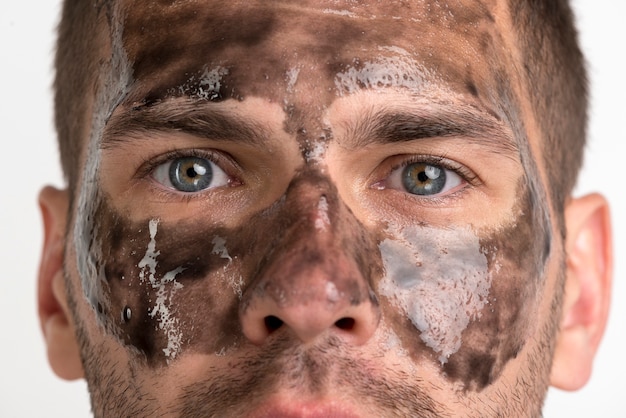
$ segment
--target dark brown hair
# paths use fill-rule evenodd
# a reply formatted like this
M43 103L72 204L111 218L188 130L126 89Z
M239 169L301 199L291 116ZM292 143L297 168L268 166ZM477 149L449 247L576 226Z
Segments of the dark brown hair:
M521 46L523 75L529 91L534 111L544 137L544 162L549 177L551 198L557 213L562 214L564 201L570 194L581 166L586 134L587 112L587 81L583 56L579 48L573 15L567 0L510 0L511 17ZM98 71L103 59L101 51L106 48L108 40L102 38L108 33L106 11L109 0L65 0L59 29L58 46L55 63L56 75L54 86L55 94L55 119L59 142L62 166L71 191L75 190L79 175L80 155L84 148L90 127L87 112L95 93Z
M89 113L95 94L98 73L102 64L101 55L107 44L104 35L108 33L106 29L106 16L102 13L103 3L95 0L64 0L58 32L57 49L55 59L54 101L55 109L54 114L63 171L72 195L76 189L78 179L80 175L80 157L87 141L91 127Z
M578 43L578 35L575 27L573 13L567 0L511 0L510 5L512 21L520 42L523 63L522 67L536 118L544 136L543 147L543 159L547 172L551 197L557 214L562 214L565 201L575 185L582 163L587 133L588 83L584 58Z

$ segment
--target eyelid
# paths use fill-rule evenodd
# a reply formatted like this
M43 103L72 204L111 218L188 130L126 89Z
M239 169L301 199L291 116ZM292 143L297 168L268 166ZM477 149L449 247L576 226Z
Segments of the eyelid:
M152 176L153 172L160 166L166 163L171 162L179 158L196 157L206 159L217 165L228 177L228 186L238 186L242 183L239 177L234 173L241 172L241 168L234 159L227 154L213 150L209 150L197 148L189 149L176 149L160 154L154 158L150 158L144 161L136 172L135 178L139 180L149 180L157 183ZM175 194L188 194L167 188L167 192ZM189 195L202 194L202 192L189 194ZM165 189L160 184L159 189Z
M373 183L372 188L387 189L383 185L391 176L397 170L402 169L407 166L414 163L421 163L438 166L455 173L467 184L474 187L480 186L482 182L478 176L473 171L461 164L442 155L414 155L399 155L391 157L388 161L390 168L386 169L383 176ZM425 196L411 195L423 199L438 199L445 198L445 196ZM455 192L450 193L455 195Z
M461 178L469 184L476 186L480 183L478 176L472 171L464 165L443 156L423 155L425 156L415 156L402 164L404 166L417 162L440 166L444 168L452 171L459 175Z
M154 157L145 158L136 172L135 177L140 178L148 177L153 170L158 166L169 161L179 158L194 157L204 158L211 161L220 166L229 176L234 175L233 171L238 171L241 169L234 159L224 152L199 148L190 148L188 149L175 149L163 152Z

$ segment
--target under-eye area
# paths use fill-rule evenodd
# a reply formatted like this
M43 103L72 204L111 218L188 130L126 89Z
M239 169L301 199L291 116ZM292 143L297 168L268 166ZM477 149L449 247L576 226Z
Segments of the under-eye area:
M393 226L388 228L388 237L378 244L385 270L377 289L383 297L382 309L393 322L404 347L417 362L424 357L439 365L450 380L462 382L464 390L481 390L499 377L507 363L516 357L523 347L527 336L535 332L538 298L545 282L544 271L549 252L544 243L550 238L541 213L533 213L531 208L534 197L529 189L521 183L518 187L520 198L513 211L519 214L505 226L498 229L473 230L469 228L435 228L424 225Z

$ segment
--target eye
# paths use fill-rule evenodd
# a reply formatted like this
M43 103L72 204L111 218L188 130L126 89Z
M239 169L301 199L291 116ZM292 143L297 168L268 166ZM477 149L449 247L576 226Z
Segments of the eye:
M194 156L185 156L173 159L159 165L154 170L152 176L156 181L169 188L188 193L198 192L206 189L224 186L229 183L229 179L225 172L211 160Z
M463 184L464 180L455 172L440 165L421 162L413 162L396 169L391 174L385 183L384 188L391 188L399 190L404 190L411 194L423 196L435 196L452 190Z

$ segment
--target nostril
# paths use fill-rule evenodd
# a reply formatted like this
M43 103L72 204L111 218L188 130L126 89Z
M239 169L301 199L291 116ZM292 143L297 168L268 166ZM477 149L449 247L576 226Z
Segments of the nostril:
M355 325L355 321L353 318L345 317L344 317L335 322L335 326L336 326L340 329L344 330L349 331L353 329Z
M283 321L279 318L271 315L264 318L265 325L267 330L269 334L277 330L283 325Z

